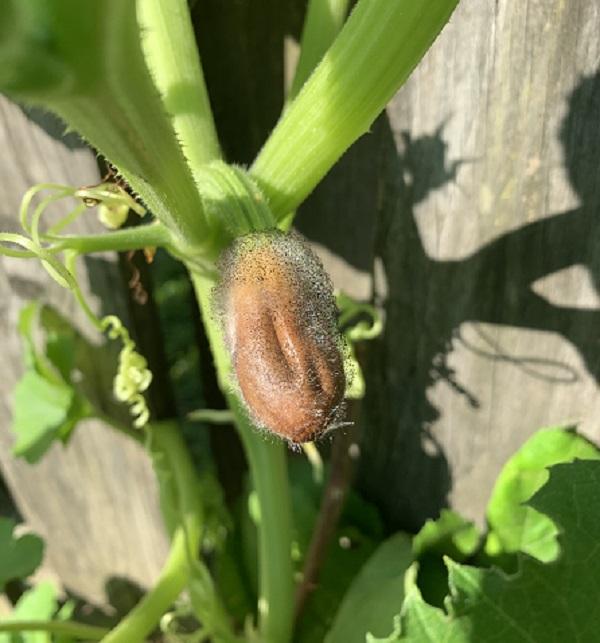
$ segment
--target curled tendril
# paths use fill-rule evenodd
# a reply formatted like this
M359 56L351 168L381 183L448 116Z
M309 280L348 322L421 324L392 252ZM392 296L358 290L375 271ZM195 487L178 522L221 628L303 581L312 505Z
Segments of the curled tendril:
M128 404L131 415L135 418L133 423L136 428L143 428L148 422L150 415L147 403L142 393L147 390L152 380L152 372L148 369L146 359L136 351L136 347L127 330L118 317L112 315L104 317L100 322L102 330L107 332L109 339L121 339L123 347L119 354L118 370L113 383L113 391L116 398L120 401Z
M100 206L100 218L108 227L117 228L123 223L130 209L142 217L146 210L138 203L122 188L114 183L103 182L95 186L79 188L50 183L39 184L32 187L24 194L19 211L19 218L24 234L0 233L0 254L20 258L37 257L50 276L63 287L75 290L74 277L57 256L58 249L54 243L63 239L57 234L73 222L89 207ZM80 201L77 206L44 233L39 232L42 217L50 205L67 197L74 197ZM43 192L50 192L35 207L31 213L33 198Z
M123 346L119 355L118 369L113 384L114 395L120 401L128 404L135 428L142 428L147 424L150 414L143 393L151 383L152 375L143 356L137 352L135 344L119 318L111 315L99 320L88 304L76 279L76 266L77 252L65 249L62 260L57 256L61 248L54 244L63 238L56 235L74 221L89 207L101 206L100 217L108 227L117 228L123 223L130 209L142 217L146 210L117 184L104 182L99 185L79 188L49 183L35 185L26 192L22 200L19 212L19 218L24 234L0 233L0 254L20 258L38 258L49 275L60 285L71 290L83 310L94 326L102 332L106 331L111 339L121 339ZM77 206L44 233L39 232L42 217L51 204L67 197L74 197L80 201ZM33 198L43 191L49 192L35 207L31 213Z
M63 287L71 289L75 289L75 284L73 276L61 262L47 250L31 239L20 234L8 233L0 233L0 243L4 242L13 245L19 246L23 249L18 250L11 247L7 247L0 245L0 253L9 256L21 258L26 258L37 257L41 262L43 267L56 282Z
M335 293L337 306L339 311L338 324L342 332L343 341L344 367L347 385L345 395L346 399L363 399L365 392L365 382L361 367L356 356L354 345L356 342L374 339L381 334L383 327L383 321L381 315L373 305L357 302L341 291ZM359 319L352 325L352 320Z

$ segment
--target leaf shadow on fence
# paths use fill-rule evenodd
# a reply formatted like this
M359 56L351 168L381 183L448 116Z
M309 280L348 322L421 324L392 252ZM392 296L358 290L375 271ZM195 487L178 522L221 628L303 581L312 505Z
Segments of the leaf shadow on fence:
M447 359L457 341L472 350L459 332L463 322L479 322L559 333L577 349L590 375L600 380L600 310L555 306L532 290L535 280L580 263L589 270L594 286L600 293L600 254L594 252L600 240L600 225L596 224L600 211L600 131L596 125L600 107L600 73L582 79L569 97L569 109L559 133L569 180L582 204L573 210L556 213L499 236L462 260L438 260L428 256L415 221L415 206L434 190L454 181L463 161L448 163L442 123L434 133L416 138L403 131L399 146L385 114L375 124L370 135L357 142L302 208L297 223L306 236L323 244L359 270L372 271L374 261L381 261L387 281L385 335L370 347L359 485L364 494L379 506L390 528L418 529L428 517L436 517L447 502L453 476L445 454L429 430L441 413L427 397L427 390L442 379L473 408L479 408L480 401L459 382ZM511 361L531 375L560 385L577 381L577 374L570 366L545 355L521 361L496 351L495 358Z

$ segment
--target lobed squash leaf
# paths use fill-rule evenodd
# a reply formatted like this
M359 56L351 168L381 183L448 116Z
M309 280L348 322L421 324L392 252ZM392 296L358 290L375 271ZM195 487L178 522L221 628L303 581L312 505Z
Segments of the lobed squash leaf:
M453 643L510 641L514 643L543 641L547 643L568 641L597 642L600 629L600 612L597 607L600 590L600 497L600 463L596 460L576 460L570 463L556 465L551 468L548 482L528 501L528 505L556 525L561 554L553 561L543 562L525 554L518 554L518 571L510 575L496 568L475 568L446 559L449 575L450 595L446 598L445 611L425 602L415 582L410 583L400 617L396 617L392 634L386 638L368 638L371 643L397 643L404 641L423 643Z
M15 522L8 518L0 517L0 592L9 580L25 578L32 574L40 564L43 558L44 544L41 538L33 534L25 534L16 538L14 534Z

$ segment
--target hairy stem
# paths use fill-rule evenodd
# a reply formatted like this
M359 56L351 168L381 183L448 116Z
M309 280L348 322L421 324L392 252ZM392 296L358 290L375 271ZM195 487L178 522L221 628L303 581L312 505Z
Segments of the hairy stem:
M177 424L171 420L153 426L150 433L151 447L159 475L161 494L165 494L170 510L175 510L184 532L187 548L188 583L193 605L196 610L198 619L202 622L207 632L211 634L217 643L235 641L228 615L217 592L209 572L199 555L203 517L203 510L201 494L201 486L188 450L184 442Z
M206 612L198 615L209 631L220 634L216 641L234 640L226 614L216 593L209 574L203 563L198 557L202 525L202 508L200 496L200 484L188 451L175 422L166 422L150 426L149 431L152 452L160 470L158 476L161 487L161 494L165 493L171 509L175 511L177 524L174 528L170 553L156 585L140 602L110 633L105 639L108 643L131 643L142 640L155 629L160 619L187 585L191 577L200 578ZM201 570L199 575L191 567Z
M352 426L345 430L336 433L333 446L330 465L330 473L322 496L321 503L308 550L305 559L302 572L302 580L297 589L295 599L295 618L298 619L311 593L317 585L320 572L343 510L347 494L351 484L354 467L354 461L352 448L358 440L358 430L356 424L359 418L358 410L360 406L359 401L352 401L351 405L350 418Z
M220 158L221 154L193 29L186 0L138 0L138 10L144 35L143 46L147 60L167 111L171 116L174 128L192 172L211 160Z
M230 384L230 364L218 323L211 313L211 293L214 283L206 277L192 273L192 277L214 358L220 385L235 416L236 424L244 446L259 504L260 522L258 526L259 544L259 620L260 640L265 643L286 643L291 638L293 613L293 572L291 554L292 533L291 524L291 506L285 449L283 442L269 441L253 427L236 396L232 392Z
M7 29L0 34L0 89L18 100L52 110L110 160L151 210L171 231L182 248L193 246L210 249L211 240L207 233L201 202L191 174L147 68L142 52L134 1L106 0L101 3L82 3L77 0L64 0L54 3L40 3L33 0L8 0ZM23 70L18 74L11 72L13 68Z
M266 643L284 643L291 638L293 599L293 573L291 557L291 513L284 446L280 444L269 444L254 430L231 391L228 382L230 366L217 323L210 313L210 294L214 283L211 278L196 271L192 263L188 261L214 358L220 384L236 417L236 423L244 444L258 498L262 517L259 528L260 586L260 639ZM263 221L266 208L261 209L262 195L256 193L249 181L233 169L212 164L211 168L201 167L205 156L191 162L190 151L205 155L219 152L216 145L205 146L206 127L199 132L190 127L190 121L181 120L176 127L180 143L187 152L198 185L206 199L218 208L225 196L226 208L213 219L232 218L232 212L241 219L233 221L237 227L247 218L251 229L264 227ZM190 78L201 79L201 69L197 51L190 67L181 58L185 53L185 44L171 43L171 50L165 53L165 57L149 56L148 61L162 91L165 108L176 118L181 106L170 100L169 90L185 84ZM160 12L165 0L152 0L154 11L144 12L144 22L155 27L155 37L170 31L172 36L179 30L190 43L192 33L187 23L174 24L182 17L171 16L172 24L161 26L156 23L168 17ZM203 119L206 126L209 112L208 100L202 94L195 116L197 121ZM229 241L220 235L221 249ZM196 90L205 93L203 81ZM187 109L190 96L183 96ZM207 135L213 137L212 126ZM268 210L269 224L273 221Z
M109 251L120 251L135 250L150 247L167 247L172 241L172 236L166 227L159 223L153 223L145 225L130 227L114 231L89 235L64 235L58 236L44 235L43 240L52 243L51 247L46 249L53 253L69 249L74 250L81 254Z
M449 17L459 0L360 0L335 41L298 95L285 112L252 166L251 173L269 200L270 207L277 218L281 219L301 203L349 146L369 129L372 123L424 54Z
M291 101L296 96L335 38L343 25L348 8L349 0L310 0L308 5L302 34L300 55L288 97Z
M156 584L124 619L102 640L106 643L134 643L143 641L157 626L162 616L171 606L187 584L188 575L187 541L183 527L179 527L174 534L169 555Z
M108 629L72 621L35 621L18 620L9 622L5 621L0 622L0 632L10 632L14 633L31 632L44 632L61 635L66 637L87 640L100 640L108 633Z

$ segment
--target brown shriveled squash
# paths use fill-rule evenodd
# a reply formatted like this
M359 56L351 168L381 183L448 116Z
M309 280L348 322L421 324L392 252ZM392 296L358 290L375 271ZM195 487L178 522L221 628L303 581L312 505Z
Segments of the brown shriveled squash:
M216 292L217 311L221 319L238 389L250 415L256 424L295 444L315 439L334 423L340 414L345 385L339 335L336 324L336 309L332 286L319 260L304 241L296 234L268 231L239 237L224 254L220 262L221 280Z

